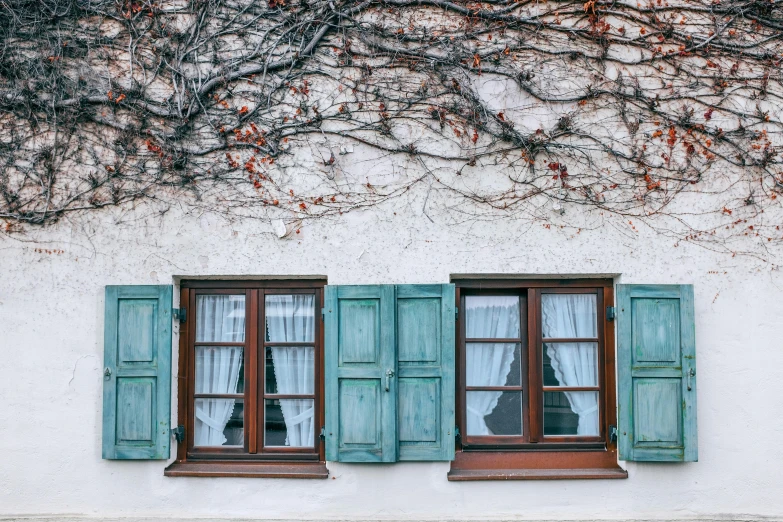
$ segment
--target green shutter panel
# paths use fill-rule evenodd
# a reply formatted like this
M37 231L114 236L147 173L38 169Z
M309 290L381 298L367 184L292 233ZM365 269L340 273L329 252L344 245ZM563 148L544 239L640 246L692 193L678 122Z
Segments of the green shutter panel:
M168 459L170 446L170 409L172 314L172 286L140 286L106 286L105 293L103 423L103 442L102 455L104 459Z
M325 329L326 415L326 460L346 462L395 462L397 457L396 438L396 399L397 395L394 285L358 286L330 286L326 287Z
M696 382L694 305L692 285L618 285L618 371L619 377L618 410L620 459L632 461L697 461Z
M455 331L454 284L433 285L396 285L398 381L398 427L399 461L448 461L454 459L455 372L454 368L455 350L454 337Z

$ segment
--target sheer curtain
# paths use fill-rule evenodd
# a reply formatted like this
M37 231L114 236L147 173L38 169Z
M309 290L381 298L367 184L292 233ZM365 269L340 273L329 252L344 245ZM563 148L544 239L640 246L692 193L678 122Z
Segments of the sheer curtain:
M514 296L466 296L466 338L511 338L519 336L519 299ZM509 374L514 357L515 344L487 343L469 343L466 348L466 386L504 386ZM466 392L467 428L467 435L493 435L485 421L485 417L493 412L502 393L498 391Z
M564 338L597 337L596 299L594 294L547 294L542 296L542 308L543 338ZM554 372L560 386L574 387L581 386L597 386L597 345L592 342L579 342L575 343L547 343L546 348ZM565 391L571 410L579 416L577 435L599 435L599 427L598 393L592 392L571 392Z
M244 296L203 295L197 296L196 337L197 342L243 342L245 334L245 307ZM196 393L232 394L237 392L243 353L243 347L200 347L196 347L195 388ZM219 446L225 444L227 440L223 433L234 409L235 399L196 399L194 437L196 446Z
M268 295L265 302L268 340L272 342L314 342L314 295L295 295ZM271 347L275 377L279 394L314 394L314 347ZM286 427L286 446L297 447L313 446L314 436L314 401L310 399L279 399Z

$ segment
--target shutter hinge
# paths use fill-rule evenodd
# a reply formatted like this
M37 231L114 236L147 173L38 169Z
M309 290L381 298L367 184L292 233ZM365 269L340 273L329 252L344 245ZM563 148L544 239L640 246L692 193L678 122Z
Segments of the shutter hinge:
M455 426L454 431L456 440L457 439L461 439L461 436L460 432L459 427Z
M458 320L459 318L459 311L458 307L455 306L455 320Z
M172 309L172 313L174 318L179 322L182 323L186 323L187 319L187 312L186 308L182 307L184 308L176 308Z
M614 320L616 316L616 308L613 306L607 306L606 309L606 320L609 321L614 321Z
M321 440L325 440L325 426L322 426L321 429L319 437Z
M325 312L326 314L325 308L322 308L321 310L322 320L325 320Z
M610 425L609 428L609 438L610 442L615 442L617 441L618 433L617 427L614 425Z
M171 430L177 442L180 443L184 442L185 438L185 428L183 425L179 425Z

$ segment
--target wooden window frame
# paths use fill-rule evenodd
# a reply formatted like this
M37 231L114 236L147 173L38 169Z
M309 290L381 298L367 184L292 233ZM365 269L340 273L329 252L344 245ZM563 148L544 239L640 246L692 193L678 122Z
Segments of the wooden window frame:
M183 280L180 284L180 306L187 309L187 321L180 326L178 378L178 424L185 427L185 441L177 445L177 459L165 471L166 476L244 476L287 478L326 478L324 445L320 437L320 428L324 422L324 329L321 311L323 305L325 280L268 279L240 281L206 280ZM214 342L196 343L196 295L245 295L245 340L242 344L244 349L244 391L241 398L244 402L244 421L245 439L243 447L198 447L194 446L195 364L195 345L200 344L213 346L223 344ZM312 447L300 448L264 446L265 399L287 398L278 394L267 394L265 388L266 348L288 343L267 342L263 333L265 326L265 295L313 294L315 298L315 335L312 343L295 343L314 347L315 381L314 385L315 393L301 398L314 400L314 438Z
M514 279L455 279L456 298L460 311L456 327L457 351L457 372L456 417L461 436L458 440L456 456L449 473L449 480L534 479L567 478L626 478L627 474L617 463L617 442L610 439L610 426L616 426L615 354L614 323L606 319L605 308L614 305L613 281L609 279L554 279L536 280ZM543 339L541 335L541 296L548 293L596 293L597 335L599 366L599 436L543 436L543 400L545 388L543 384ZM523 432L521 436L467 436L465 408L466 378L466 349L464 297L468 295L520 295L520 334L522 345L522 382L519 388L523 390Z

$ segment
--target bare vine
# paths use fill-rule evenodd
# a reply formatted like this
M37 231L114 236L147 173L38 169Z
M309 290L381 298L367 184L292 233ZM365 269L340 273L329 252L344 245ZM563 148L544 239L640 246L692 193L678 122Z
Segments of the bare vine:
M455 213L477 219L503 217L556 223L567 209L603 213L649 224L677 239L724 245L746 235L766 244L783 242L780 199L783 189L781 148L783 16L780 0L493 0L473 3L459 0L158 0L0 0L0 217L7 227L51 224L62 217L142 200L200 206L228 215L308 220L380 205L420 187L439 193ZM350 167L353 148L379 158L399 158L412 167L403 176L358 175Z

